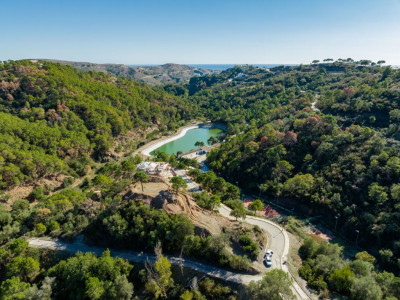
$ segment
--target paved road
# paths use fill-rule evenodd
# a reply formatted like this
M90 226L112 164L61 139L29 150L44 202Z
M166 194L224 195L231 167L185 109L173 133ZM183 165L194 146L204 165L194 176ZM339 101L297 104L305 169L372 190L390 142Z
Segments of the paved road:
M262 274L252 275L244 274L233 272L200 262L195 260L166 255L170 262L175 265L187 267L212 277L236 283L240 283L247 284L252 281L257 281L262 278ZM267 220L260 218L248 216L245 221L250 224L257 225L264 230L270 233L272 239L270 248L274 251L272 268L281 269L289 273L287 266L282 264L282 257L287 256L289 249L289 240L286 231L276 224ZM42 248L66 251L73 253L80 252L91 252L101 256L105 248L90 246L78 241L71 243L64 242L58 239L36 238L27 239L31 247ZM111 255L115 257L120 257L133 262L145 263L146 261L153 262L157 259L154 254L140 252L111 250ZM310 299L307 295L295 281L293 281L293 291L298 299ZM228 206L222 205L219 210L220 214L232 220Z
M202 189L200 185L195 182L187 175L187 171L185 170L177 169L173 170L175 171L176 175L184 179L187 184L187 190L191 192L200 192Z
M286 231L280 226L275 223L265 219L256 217L248 216L245 221L246 222L253 225L257 225L264 230L269 233L272 239L270 244L270 248L273 252L272 261L272 268L280 269L288 273L292 277L293 281L293 290L298 299L310 299L310 297L306 294L295 280L295 279L289 271L286 262L289 252L289 238ZM182 177L187 183L189 191L196 191L201 190L201 187L188 176L184 170L175 170L178 176ZM230 216L230 208L222 204L219 210L220 214L230 219L236 219ZM261 276L258 277L251 280L257 280L261 279Z
M183 258L167 255L166 256L172 264L189 268L208 275L208 276L236 283L242 283L246 284L253 280L257 280L261 279L262 275L251 275L238 273L229 271L191 259ZM89 246L81 242L76 241L72 243L68 243L57 239L37 238L32 238L28 240L30 247L50 249L71 252L71 253L82 252L91 252L100 255L103 253L106 248L97 247L93 246ZM145 263L146 261L155 262L156 258L154 254L145 253L141 252L127 251L110 250L113 257L120 257L133 262L141 263Z
M305 293L292 276L289 271L286 263L282 263L287 260L286 259L289 253L289 238L286 231L281 227L275 223L265 219L251 216L246 216L245 222L253 225L257 225L264 230L269 233L272 239L270 244L270 248L273 252L272 261L272 268L280 269L288 273L293 278L293 282L292 289L298 299L310 299L310 297ZM228 218L233 219L230 215L230 208L222 204L219 210L220 214Z
M285 264L289 251L289 238L286 231L277 224L262 218L247 216L246 222L253 225L257 225L264 230L269 233L272 238L270 245L270 248L274 253L272 260L272 268L281 269L289 274L293 280L292 288L298 299L311 299L302 289L289 271L286 262ZM206 273L210 276L234 282L248 283L253 280L257 281L262 278L262 274L252 276L235 273L230 272L200 263L185 259L184 266L191 268L202 268L202 270L198 269L194 269L200 272ZM188 183L188 190L193 191L200 191L201 187L188 176L184 170L175 170L178 176L182 177ZM229 216L230 212L230 208L222 204L219 210L220 214L228 218L235 219ZM312 108L314 111L318 111L314 103L312 103ZM142 151L148 147L145 145L138 151ZM171 257L171 263L174 263L174 258ZM204 162L205 157L200 160ZM179 263L183 263L180 260Z

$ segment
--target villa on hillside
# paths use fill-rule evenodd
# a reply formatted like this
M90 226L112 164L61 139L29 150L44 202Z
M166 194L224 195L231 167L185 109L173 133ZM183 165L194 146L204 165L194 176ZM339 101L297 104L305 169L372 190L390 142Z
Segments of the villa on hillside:
M162 162L158 162L144 161L137 166L137 170L139 171L143 171L150 175L162 175L160 174L169 170L169 164L167 163Z
M239 73L235 78L235 79L240 80L244 79L248 76L247 75L243 73Z

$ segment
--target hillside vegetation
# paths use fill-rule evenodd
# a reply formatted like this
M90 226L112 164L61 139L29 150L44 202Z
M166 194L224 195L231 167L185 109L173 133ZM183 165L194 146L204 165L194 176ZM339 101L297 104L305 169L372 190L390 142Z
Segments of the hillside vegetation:
M4 189L45 176L60 172L76 176L83 175L85 166L90 158L103 159L114 145L114 138L129 131L144 132L150 127L161 132L166 132L179 126L186 120L193 117L194 111L191 106L159 89L149 87L128 79L115 77L107 74L91 72L80 72L71 67L47 62L12 61L0 64L0 186Z
M197 117L227 124L227 135L221 146L208 154L207 163L212 170L202 174L196 161L158 153L154 160L167 161L174 167L190 169L189 175L205 189L192 200L211 217L221 201L230 206L243 220L247 213L240 198L240 190L232 183L238 183L245 193L252 192L294 208L294 214L323 219L324 225L333 229L337 221L337 234L352 242L357 241L355 257L343 256L349 252L338 245L305 240L299 254L304 261L298 273L325 298L336 292L352 299L396 299L400 289L400 172L400 71L364 60L359 62L348 59L334 62L266 69L240 65L220 73L194 77L188 83L168 84L160 88L150 87L134 80L94 71L82 72L72 67L45 61L9 61L0 64L0 194L3 203L0 207L0 296L4 299L37 299L44 295L50 298L109 299L154 298L185 299L236 299L237 293L208 279L198 283L180 282L173 277L170 264L160 251L188 256L236 270L249 271L253 260L261 254L252 237L260 235L259 229L225 230L220 236L199 234L195 225L184 213L169 213L132 196L131 190L143 191L149 179L145 172L135 171L141 157L130 155L139 144L174 130ZM80 236L97 245L142 251L156 250L158 261L138 272L126 261L112 258L107 250L100 258L88 253L65 257L29 248L21 236L47 236L70 239ZM263 280L249 285L245 299L292 298L288 274L277 270L264 276ZM12 189L29 185L33 190L23 199L8 199L7 195ZM55 189L42 182L57 176L62 176L62 184ZM163 194L178 194L187 184L180 182L174 189Z
M208 155L208 165L231 182L237 182L249 192L260 193L271 199L279 199L302 215L322 217L333 228L338 217L338 231L352 241L358 238L358 243L376 256L381 267L398 275L400 270L400 223L399 219L400 197L400 154L398 128L400 100L400 70L380 66L367 61L355 62L350 59L335 62L293 67L277 67L269 70L245 66L239 66L220 73L192 79L189 84L180 86L189 93L189 100L202 108L203 112L213 120L227 123L228 133L235 135ZM314 269L307 279L315 283L313 287L322 290L327 289L332 271L347 264L342 262L336 266L332 265L321 273ZM342 291L330 284L329 289L350 294L351 286ZM383 295L377 291L377 297L367 299L380 299ZM307 263L312 269L318 262L311 262Z
M130 78L143 83L153 86L168 84L174 84L189 81L191 77L195 76L204 75L212 72L211 70L202 68L193 67L185 65L175 64L170 63L161 65L147 66L132 66L120 64L99 64L84 62L63 61L57 60L49 60L49 61L62 64L63 65L69 65L81 71L92 71L108 73L120 77Z

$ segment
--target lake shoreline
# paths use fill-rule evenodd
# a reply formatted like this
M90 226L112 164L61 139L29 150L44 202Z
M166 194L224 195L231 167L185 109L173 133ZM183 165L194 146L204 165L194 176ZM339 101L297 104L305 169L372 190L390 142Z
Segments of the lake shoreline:
M188 130L199 128L199 125L190 125L183 127L174 135L166 137L156 140L152 143L147 144L145 148L141 150L141 153L146 156L151 156L150 153L155 150L167 143L171 142L178 139L182 137L186 134Z
M141 154L147 157L152 157L150 154L151 152L168 143L178 139L184 136L189 130L199 128L219 128L225 131L226 127L223 125L219 123L202 123L193 125L187 125L180 128L175 134L163 137L159 139L150 142L144 145L135 151L136 154Z

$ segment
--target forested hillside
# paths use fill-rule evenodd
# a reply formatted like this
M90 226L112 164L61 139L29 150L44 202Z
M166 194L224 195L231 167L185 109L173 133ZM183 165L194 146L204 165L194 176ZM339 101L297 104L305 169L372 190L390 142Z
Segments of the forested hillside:
M189 81L190 77L207 74L212 72L211 70L207 69L178 64L169 63L161 65L141 66L134 66L119 64L100 64L84 62L67 61L57 60L46 60L52 62L59 63L63 65L69 65L81 71L92 71L108 73L120 77L129 78L153 86L168 84L176 84L176 83Z
M321 216L333 226L338 216L338 232L354 241L359 230L358 243L377 257L381 267L399 274L400 268L400 221L399 217L400 199L400 151L399 144L400 70L384 67L368 61L355 62L350 59L336 62L293 67L279 67L268 70L245 66L239 66L221 73L203 77L193 78L189 84L181 87L190 94L189 100L201 107L206 115L215 121L222 121L228 123L228 131L235 135L208 156L209 167L232 182L239 182L240 186L249 192L260 193L272 199L277 198L295 208L298 213L308 216ZM313 274L309 279L329 282L331 270Z
M69 240L80 236L95 244L125 249L151 251L160 241L165 252L184 255L236 270L249 270L251 262L247 257L230 253L226 248L226 236L198 235L191 220L184 214L171 215L142 202L126 200L123 196L134 186L149 181L148 175L135 169L141 158L129 155L139 144L184 125L185 121L200 117L228 124L226 141L208 155L208 165L214 172L200 173L197 162L159 153L155 159L167 161L180 168L191 168L189 175L207 191L194 195L197 204L207 210L214 210L216 203L223 201L246 215L237 187L232 184L237 182L244 191L257 193L294 208L295 214L321 217L332 226L338 221L337 233L353 242L357 234L359 245L374 256L361 252L352 263L345 259L341 247L306 240L300 249L303 265L299 271L313 289L324 291L330 290L360 300L368 291L370 299L397 297L400 284L400 182L400 71L365 61L355 62L349 59L337 62L266 69L242 65L216 74L192 78L188 84L168 84L162 88L153 88L126 78L95 72L81 72L71 67L44 61L9 61L0 64L0 182L1 199L8 205L0 205L0 295L5 299L37 299L41 294L59 298L102 299L131 299L132 295L178 299L189 293L188 299L236 299L235 292L208 279L189 291L180 283L174 283L169 262L161 255L153 268L134 272L129 262L111 258L107 250L100 258L88 253L65 257L28 248L27 242L17 237L50 236ZM33 191L23 199L8 201L6 195L12 188L30 185ZM56 189L47 186L42 180L63 174L62 184ZM112 154L121 147L127 155L119 160ZM258 256L257 244L246 250L251 256ZM247 292L257 298L257 289L254 283ZM133 143L121 145L119 140L126 135Z
M192 221L184 214L170 215L135 199L123 200L121 194L148 178L144 172L136 171L136 166L141 160L139 156L132 157L132 152L141 143L180 127L197 114L196 106L169 94L161 89L150 87L132 80L94 72L80 72L71 67L48 62L11 61L0 64L0 201L0 299L130 299L139 297L143 299L161 298L186 299L236 299L236 291L203 276L193 290L172 270L170 262L162 255L161 250L178 255L185 249L185 255L200 256L198 249L202 250L203 259L236 269L249 268L248 258L226 252L224 241L217 237L195 235ZM135 266L120 258L112 258L108 249L100 257L90 253L72 255L62 251L51 251L29 247L25 239L41 236L72 240L78 236L108 247L152 251L157 248L157 261L152 265ZM28 187L32 190L24 197L8 197L13 189ZM56 187L45 182L61 173L62 184ZM132 141L119 150L121 135ZM117 157L112 154L119 151L127 154ZM194 249L184 248L189 240Z
M43 61L33 63L29 61L11 61L0 63L0 188L4 189L48 175L60 172L76 176L83 175L85 166L90 158L98 160L104 158L114 145L114 138L134 129L136 133L150 129L165 132L181 125L183 121L194 117L195 109L183 101L159 89L150 87L125 78L117 78L108 74L92 72L80 72L71 67Z

